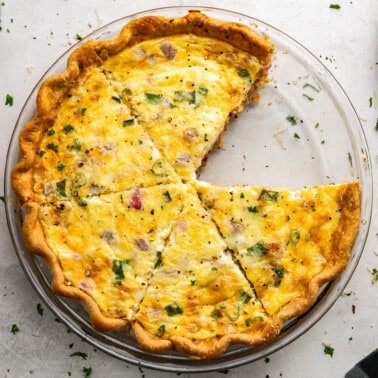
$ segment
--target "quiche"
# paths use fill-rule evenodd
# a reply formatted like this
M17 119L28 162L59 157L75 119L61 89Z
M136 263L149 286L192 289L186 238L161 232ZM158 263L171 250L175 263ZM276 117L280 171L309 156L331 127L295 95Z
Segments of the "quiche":
M28 250L45 258L52 273L52 288L57 294L79 299L87 310L93 326L102 331L122 330L135 337L144 349L159 353L173 349L194 358L216 358L232 344L260 345L274 341L287 321L304 313L313 305L323 284L335 278L347 265L359 224L360 212L360 185L357 181L295 190L236 185L229 187L198 181L197 174L213 148L220 146L222 135L232 120L253 97L254 92L266 82L274 48L267 37L262 37L245 25L213 19L196 10L184 16L170 19L156 16L138 18L126 24L116 39L105 41L87 41L73 52L63 73L47 78L40 87L37 99L37 115L25 125L20 136L21 158L12 173L12 185L25 214L22 227L25 244Z

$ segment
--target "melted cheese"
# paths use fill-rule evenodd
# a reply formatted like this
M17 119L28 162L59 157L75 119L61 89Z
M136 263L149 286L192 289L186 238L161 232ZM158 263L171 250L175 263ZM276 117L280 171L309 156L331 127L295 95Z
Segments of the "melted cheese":
M159 264L160 255L175 219L181 210L185 188L181 185L162 185L144 189L136 189L101 196L88 198L83 202L61 202L54 205L45 205L41 207L40 218L43 225L48 245L55 253L62 267L67 283L83 290L95 299L103 313L112 317L124 317L131 319L144 295L149 277L155 266Z
M228 246L232 249L268 313L272 315L289 302L306 294L311 280L325 268L332 258L332 239L340 218L339 205L337 198L341 186L335 186L308 188L292 192L285 188L269 189L245 186L222 188L203 183L199 183L198 188L200 197L209 210Z
M34 192L42 194L48 201L57 200L66 200L74 196L83 197L130 189L136 186L142 186L147 187L160 184L177 183L181 181L169 165L164 163L164 170L154 171L152 167L162 161L162 157L151 141L145 130L139 125L137 120L131 115L128 107L120 103L119 99L100 68L94 67L89 69L73 88L59 109L57 119L54 125L47 131L40 144L40 155L37 159L34 171Z
M180 35L167 38L145 41L110 58L105 62L104 67L107 76L115 90L132 111L147 131L155 145L183 179L194 179L196 170L200 167L204 158L222 133L228 122L231 113L240 111L253 82L260 69L257 60L246 53L235 48L228 44L211 39L192 35ZM165 49L170 49L172 59L167 58Z
M216 335L220 336L229 333L245 332L257 326L261 326L267 319L267 315L244 276L225 249L225 244L219 235L215 225L201 205L196 194L190 189L185 198L183 211L177 219L167 245L162 254L162 265L155 272L151 280L146 294L136 317L150 333L159 335L163 337L170 337L178 334L189 339L204 340Z

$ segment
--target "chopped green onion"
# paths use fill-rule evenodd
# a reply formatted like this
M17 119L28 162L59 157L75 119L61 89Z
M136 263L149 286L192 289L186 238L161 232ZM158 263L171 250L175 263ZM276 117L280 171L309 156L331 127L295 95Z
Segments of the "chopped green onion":
M168 164L164 159L157 159L153 164L151 168L151 172L155 175L160 177L164 177L167 176Z
M178 305L174 303L169 305L168 305L164 307L165 311L166 311L167 315L171 317L172 316L178 315L183 313L183 309L178 306Z
M188 102L190 104L195 104L196 100L196 92L194 91L175 91L174 94L174 101L184 102Z
M46 147L51 150L52 150L57 153L58 151L58 146L53 143L48 143Z
M11 95L7 94L6 97L5 105L13 106L13 97Z
M245 68L238 68L240 69L236 69L236 71L239 77L246 81L251 81L251 78L249 73L247 69Z
M74 186L72 187L79 188L85 185L87 181L85 176L83 173L79 172L77 172L74 176L72 180L72 184Z
M299 242L300 238L300 231L297 229L292 229L290 232L290 241L294 243L295 244Z
M275 191L267 190L263 189L260 194L258 199L260 200L261 199L274 202L277 202L279 197L279 192Z
M154 105L160 104L162 100L163 96L162 94L144 93L144 96L147 103Z
M68 135L69 134L74 131L74 127L72 125L68 124L69 125L66 125L63 129L64 134Z
M56 190L58 195L62 197L67 197L67 194L65 190L66 181L64 178L63 180L56 183Z
M114 271L116 284L121 284L122 281L125 277L123 268L128 265L127 261L123 260L115 259L112 263L112 271Z
M57 169L60 170L64 169L65 168L65 164L63 162L59 161L57 165Z
M261 241L259 242L248 248L247 247L248 254L254 254L261 257L262 256L264 256L269 250L269 249L265 244L263 241Z
M76 151L80 151L81 149L81 147L83 143L81 140L77 139L75 139L73 144L70 149Z
M156 269L161 266L162 262L161 256L162 252L158 251L156 253L156 258L157 258L155 263L154 265L154 269Z
M123 127L131 126L135 124L135 119L133 118L125 120L123 122Z
M164 201L167 202L167 203L172 201L171 195L170 195L169 191L165 191L163 194Z

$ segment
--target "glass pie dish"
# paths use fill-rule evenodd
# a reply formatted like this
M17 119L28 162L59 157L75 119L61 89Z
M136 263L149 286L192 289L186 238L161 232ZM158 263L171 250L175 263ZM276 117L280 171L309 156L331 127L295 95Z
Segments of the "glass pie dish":
M18 118L9 146L5 174L6 215L15 250L26 275L44 302L58 318L76 333L99 349L119 359L145 367L174 372L203 372L230 368L257 360L287 345L312 327L331 307L345 288L357 265L365 244L371 217L372 195L372 173L366 141L358 117L346 94L328 70L306 49L284 33L260 21L238 13L208 7L173 7L150 10L122 18L100 28L71 48L56 61L39 81L28 98ZM139 346L135 339L121 332L102 333L93 328L86 313L78 302L55 295L50 288L51 275L44 260L27 252L23 243L21 230L23 213L11 188L11 172L19 157L18 137L23 127L36 113L36 98L40 85L47 77L64 71L68 57L79 45L90 39L114 39L125 24L135 18L152 15L175 17L183 16L191 9L199 10L213 18L246 24L261 34L266 34L277 48L270 73L271 81L259 91L259 103L249 104L224 134L222 148L211 152L206 166L199 173L199 179L224 185L236 183L274 187L284 186L293 189L311 185L325 185L358 179L362 185L362 222L347 269L335 280L323 286L316 302L309 311L287 323L281 333L273 343L259 347L233 345L222 356L209 360L194 360L173 351L156 354L146 351Z

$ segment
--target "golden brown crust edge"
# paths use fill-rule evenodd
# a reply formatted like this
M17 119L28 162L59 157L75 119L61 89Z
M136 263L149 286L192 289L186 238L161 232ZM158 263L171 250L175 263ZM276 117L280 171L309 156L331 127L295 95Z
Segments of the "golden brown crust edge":
M177 351L185 354L189 356L193 359L205 359L214 358L224 353L227 348L232 344L241 344L257 346L271 342L276 338L279 332L275 324L271 319L267 319L263 324L257 324L251 327L247 333L230 334L224 335L218 338L213 338L208 340L194 341L181 336L173 336L168 339L163 339L149 333L143 327L137 320L132 325L133 334L141 345L147 350L154 352L162 352L173 348Z
M273 319L279 329L282 329L284 322L288 320L304 313L312 306L317 299L320 287L325 283L334 279L344 270L349 261L352 248L359 229L360 216L361 190L359 181L353 181L355 182L343 184L337 200L340 206L340 220L337 228L333 235L333 243L331 255L327 259L326 267L310 281L306 295L298 298L290 302L284 306L274 315Z
M94 327L100 331L107 331L125 328L128 324L127 320L121 319L104 317L95 301L88 295L79 289L71 286L67 285L62 269L58 260L53 252L46 243L42 226L38 218L38 204L32 202L26 206L27 214L25 217L23 225L23 234L26 248L30 253L34 253L39 255L45 259L53 276L51 287L54 292L60 295L76 299L80 301L89 314L90 320Z

